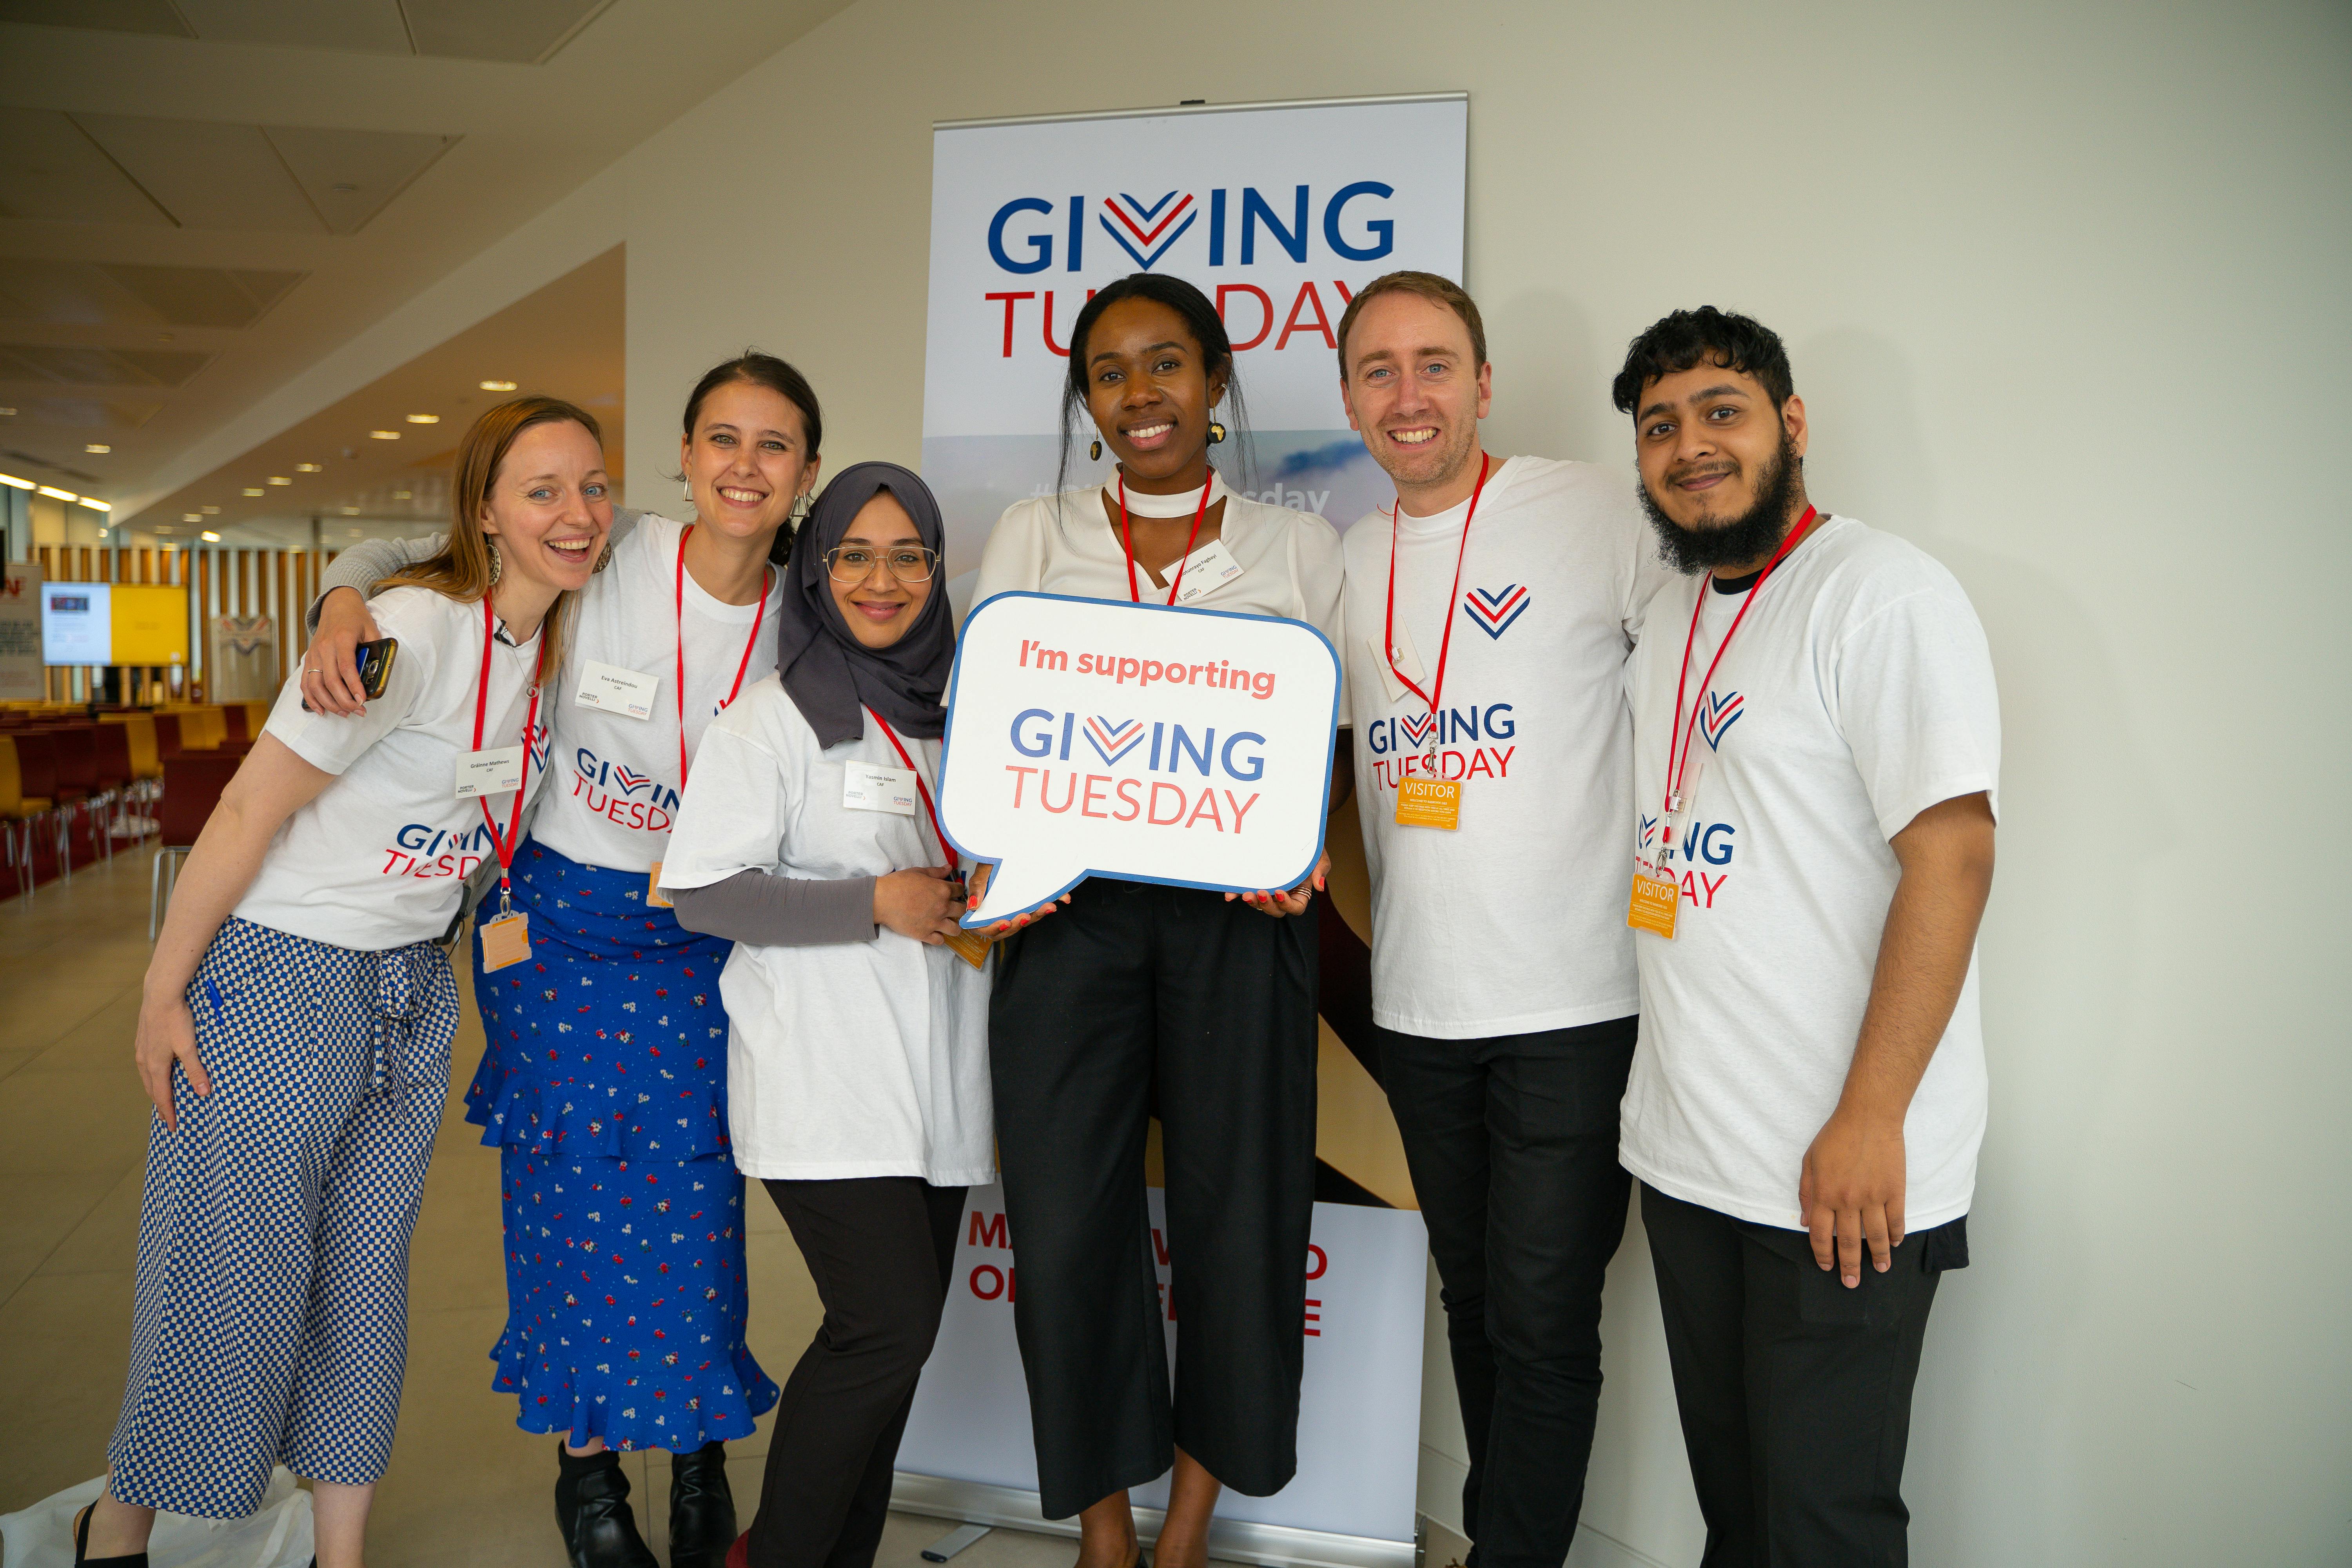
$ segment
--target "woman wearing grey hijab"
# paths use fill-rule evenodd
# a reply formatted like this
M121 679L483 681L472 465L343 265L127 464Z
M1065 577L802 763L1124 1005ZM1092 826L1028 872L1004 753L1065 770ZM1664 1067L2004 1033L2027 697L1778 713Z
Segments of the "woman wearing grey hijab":
M943 1308L966 1187L995 1179L986 1029L990 980L985 949L957 931L963 893L955 855L940 838L933 805L954 632L940 573L944 539L938 504L918 476L893 464L864 463L840 473L820 496L794 546L779 615L778 668L712 721L686 790L660 881L682 924L736 941L719 983L728 1013L729 1129L738 1166L765 1184L803 1252L824 1308L824 1322L786 1383L772 1437L760 1513L729 1563L860 1568L872 1562L884 1526L898 1443Z

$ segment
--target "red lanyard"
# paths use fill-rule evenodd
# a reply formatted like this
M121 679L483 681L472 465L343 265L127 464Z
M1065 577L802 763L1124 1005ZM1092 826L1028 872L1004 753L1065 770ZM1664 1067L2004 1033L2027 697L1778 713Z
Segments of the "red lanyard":
M689 523L682 530L677 562L674 605L677 631L676 673L677 703L679 721L680 788L682 792L687 782L688 762L686 734L684 638L683 634L683 587L685 579L684 551L695 525ZM746 644L732 686L720 709L730 706L739 693L763 621L766 599L772 589L772 569L763 569L762 588L751 631Z
M1425 692L1396 666L1394 656L1394 585L1401 500L1391 511L1391 552L1389 567L1383 652L1391 671L1402 683L1424 700L1434 721L1437 716L1449 655L1452 628L1459 608L1460 580L1468 534L1491 463L1491 455L1482 453L1481 468L1465 519L1453 585L1449 596L1436 675L1431 689ZM1435 731L1433 727L1431 745L1435 746Z
M518 784L507 835L502 838L485 798L477 796L500 866L502 900L510 892L509 874L512 858L519 844L520 819L526 796L546 648L545 629L542 624L538 659L533 679L530 701L523 732L523 754L521 782ZM489 596L486 594L483 602L485 609L485 645L471 749L478 753L482 742L495 633L495 617Z
M960 858L952 846L945 839L930 793L907 748L886 720L869 708L867 711L890 742L904 764L916 776L919 793L950 871L960 870Z
M1679 813L1682 805L1681 786L1686 778L1689 749L1700 721L1701 703L1693 700L1691 724L1686 731L1682 721L1690 655L1701 613L1712 590L1712 581L1701 580L1678 676L1675 715L1670 732L1665 786L1665 811L1669 817ZM1805 533L1818 514L1811 505L1778 546L1748 593L1702 679L1701 692L1706 691L1747 614L1756 601L1767 577Z
M1129 583L1131 602L1140 603L1137 566L1131 542L1131 529L1129 520L1123 470L1118 475L1118 490L1123 543ZM1192 552L1208 505L1214 476L1212 468L1209 479L1204 479L1200 505L1183 554L1179 558L1176 573L1170 587L1168 605L1174 606L1185 563Z

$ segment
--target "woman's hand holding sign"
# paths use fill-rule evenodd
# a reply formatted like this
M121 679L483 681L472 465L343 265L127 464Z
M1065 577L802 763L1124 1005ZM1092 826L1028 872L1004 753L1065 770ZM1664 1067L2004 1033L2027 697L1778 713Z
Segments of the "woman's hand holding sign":
M992 942L1054 911L1057 903L1064 904L1070 902L1070 895L1065 892L1058 900L1046 902L1032 911L983 928L982 933ZM983 897L992 868L984 864L975 868L969 879L969 904L976 906Z
M1324 890L1330 861L1327 852L1319 856L1314 871L1307 880L1281 894L1263 889L1246 893L1226 892L1223 899L1229 902L1238 898L1276 919L1303 914L1315 892Z

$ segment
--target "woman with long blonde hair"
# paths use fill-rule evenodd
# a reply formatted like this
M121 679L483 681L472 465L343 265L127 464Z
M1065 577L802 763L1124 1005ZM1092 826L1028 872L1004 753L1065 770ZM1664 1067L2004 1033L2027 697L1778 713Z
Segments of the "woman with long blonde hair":
M604 556L612 517L600 434L591 416L554 398L521 398L483 414L460 447L448 546L373 602L375 622L397 642L385 688L359 721L332 721L307 710L291 679L186 860L145 979L134 1056L152 1103L129 1375L104 1492L75 1522L75 1563L141 1564L156 1510L226 1520L252 1512L278 1463L312 1481L319 1563L358 1568L373 1488L389 1458L404 1373L407 1251L446 1093L458 1000L443 939L476 868L511 857L513 822L544 771L543 676L560 662L566 612ZM484 941L509 952L521 931L490 921Z

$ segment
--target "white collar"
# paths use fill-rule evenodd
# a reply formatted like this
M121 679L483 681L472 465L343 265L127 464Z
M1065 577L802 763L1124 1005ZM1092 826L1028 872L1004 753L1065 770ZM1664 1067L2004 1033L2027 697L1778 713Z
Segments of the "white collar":
M1153 518L1193 517L1207 506L1215 504L1228 494L1220 476L1212 468L1206 485L1207 495L1204 502L1202 489L1197 489L1171 495L1144 494L1129 489L1126 493L1126 509L1131 516ZM1115 509L1120 500L1118 483L1115 479L1104 487L1104 493Z

